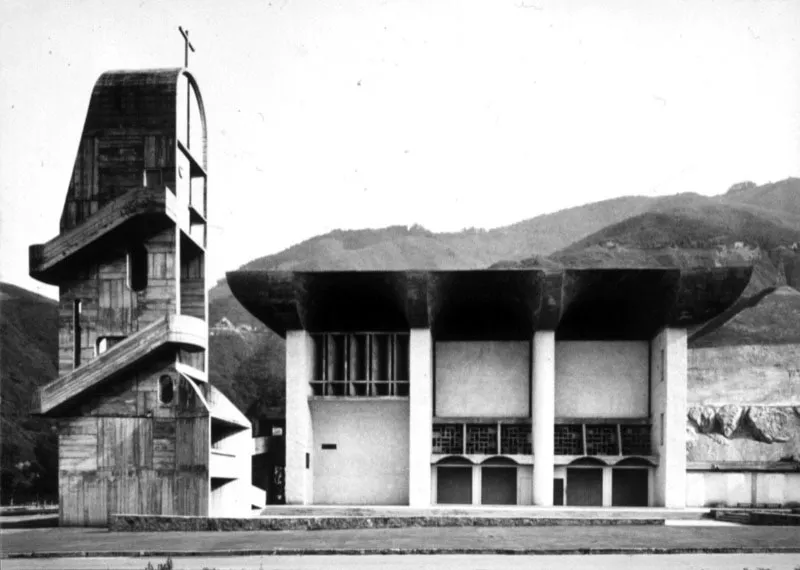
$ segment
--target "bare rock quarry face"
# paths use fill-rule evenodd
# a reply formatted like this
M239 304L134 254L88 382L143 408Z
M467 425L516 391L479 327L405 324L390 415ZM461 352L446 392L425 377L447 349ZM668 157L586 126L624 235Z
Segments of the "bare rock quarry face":
M716 408L709 406L694 406L689 409L688 414L689 419L696 425L698 433L708 434L714 431L716 420Z
M780 442L784 442L790 439L788 432L789 417L785 411L779 408L760 406L751 406L747 411L745 418L745 423L748 432L752 435L753 439L767 443Z
M717 411L716 416L718 429L724 437L730 439L736 431L741 421L745 407L738 405L731 404L721 406Z
M788 462L800 463L800 406L730 405L694 405L687 410L686 439L687 461L714 462L772 462L784 464Z

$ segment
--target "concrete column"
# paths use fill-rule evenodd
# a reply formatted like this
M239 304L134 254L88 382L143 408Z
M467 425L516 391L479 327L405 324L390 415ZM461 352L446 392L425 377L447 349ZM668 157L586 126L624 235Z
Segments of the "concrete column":
M472 473L472 505L478 505L482 504L482 467L479 465L474 465L471 467Z
M285 446L285 495L287 504L307 505L313 503L313 473L312 469L313 453L313 431L308 398L311 393L310 382L313 370L313 341L307 331L287 331L286 340L286 423Z
M612 506L613 498L612 467L603 467L602 490L602 506L607 507Z
M532 390L533 458L534 462L532 479L533 485L532 494L534 506L553 506L554 449L554 419L555 361L555 331L537 331L533 336L532 365L533 376Z
M436 467L432 466L431 469L431 482L430 489L431 505L438 503L437 491L438 475L438 471Z
M409 395L409 505L415 507L426 507L431 505L431 465L432 439L433 401L433 373L432 369L433 345L430 329L410 329L409 362L410 372Z
M651 417L652 449L658 457L658 465L653 478L654 490L653 495L655 506L663 506L671 508L684 508L686 501L686 442L685 438L687 386L687 334L685 329L664 329L651 341Z

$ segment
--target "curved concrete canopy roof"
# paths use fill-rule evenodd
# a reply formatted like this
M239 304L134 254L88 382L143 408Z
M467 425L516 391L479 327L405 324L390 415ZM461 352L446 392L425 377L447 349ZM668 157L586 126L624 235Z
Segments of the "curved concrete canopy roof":
M676 268L525 270L389 271L338 271L316 272L238 271L227 273L228 283L234 295L246 309L280 335L285 336L287 330L318 332L394 331L430 327L435 338L442 340L529 339L536 330L555 330L559 339L649 339L662 327L686 327L704 322L722 312L738 298L748 283L752 267L686 270Z

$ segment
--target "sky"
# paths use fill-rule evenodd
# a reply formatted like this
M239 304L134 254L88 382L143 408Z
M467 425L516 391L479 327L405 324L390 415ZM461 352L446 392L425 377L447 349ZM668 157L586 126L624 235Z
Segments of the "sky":
M744 179L760 184L800 175L800 3L795 0L556 0L201 0L187 1L3 0L0 4L0 279L55 297L57 290L28 278L28 246L57 236L59 219L94 82L105 70L182 66L184 48L178 25L188 29L196 51L189 60L205 103L209 130L209 274L213 282L246 262L331 230L420 224L433 231L498 227L569 207L623 195L719 194Z

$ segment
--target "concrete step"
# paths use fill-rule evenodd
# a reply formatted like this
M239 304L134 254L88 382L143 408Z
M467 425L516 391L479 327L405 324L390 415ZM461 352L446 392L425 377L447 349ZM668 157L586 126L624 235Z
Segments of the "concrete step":
M436 527L521 527L544 526L664 526L666 520L655 517L568 517L526 516L450 515L441 513L433 516L339 516L335 515L321 516L259 516L244 518L144 515L110 515L109 530L116 532L156 532L177 531L185 532L208 531L272 531L295 530L337 530Z
M466 507L460 506L419 508L399 506L333 506L269 505L258 514L262 517L434 517L440 516L506 518L535 518L560 519L564 518L583 519L646 519L655 518L667 520L698 520L710 517L708 509L631 508L627 507L587 507L477 506Z
M711 514L716 520L730 522L735 522L743 524L754 525L785 526L800 526L800 514L795 513L791 509L714 509Z

